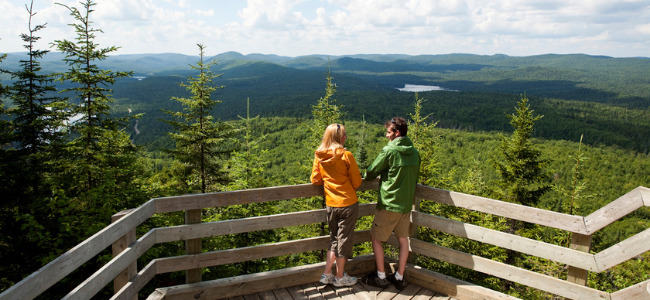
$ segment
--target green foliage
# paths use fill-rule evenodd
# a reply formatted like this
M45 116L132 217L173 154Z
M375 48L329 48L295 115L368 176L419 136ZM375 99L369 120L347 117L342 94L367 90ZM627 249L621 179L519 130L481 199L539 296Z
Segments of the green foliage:
M184 111L168 111L167 113L173 116L176 120L168 121L177 131L169 134L176 143L176 148L170 151L178 161L182 163L181 167L184 171L180 171L182 178L179 182L184 183L186 187L179 187L179 190L186 190L203 193L218 190L216 185L227 182L226 174L224 174L221 159L229 154L230 150L226 145L234 132L232 127L227 123L215 121L211 112L220 101L211 99L211 95L218 88L211 85L214 79L221 76L210 72L210 66L217 62L204 63L204 46L199 43L200 57L196 65L191 65L191 69L200 71L197 77L190 76L187 84L180 84L191 93L192 98L172 97L172 99L181 103Z
M577 206L579 202L585 202L586 199L592 199L597 195L589 194L585 195L584 192L587 187L587 183L581 171L581 164L584 164L589 158L582 152L582 135L578 145L577 155L569 157L575 162L573 169L571 183L567 188L556 183L553 188L556 191L564 197L558 199L558 203L554 205L552 210L567 213L573 215L581 207Z
M47 242L56 228L47 228L56 223L51 218L52 213L47 206L51 193L46 179L52 174L51 161L62 155L61 148L64 142L63 126L67 116L64 110L66 106L65 101L49 95L54 89L51 77L41 73L40 60L47 51L36 49L35 43L41 38L34 35L46 25L31 26L32 18L35 14L31 5L26 7L29 17L29 33L20 35L27 50L27 58L20 61L20 71L3 71L10 75L14 82L6 90L0 86L3 95L6 91L14 107L8 112L2 111L1 148L0 171L0 193L4 194L0 207L0 229L4 232L13 234L5 234L0 237L0 255L7 262L0 267L0 274L10 274L5 280L9 282L16 282L26 275L22 268L32 269L40 267L42 257L52 250Z
M250 116L250 100L247 98L247 111L246 118L240 117L244 124L244 133L243 140L237 145L239 150L233 151L227 164L228 174L232 179L228 185L228 190L238 190L263 187L267 185L262 174L268 166L269 162L262 159L269 151L261 148L260 143L267 136L263 135L256 138L253 137L253 123L259 121L259 116L252 118Z
M368 124L366 122L364 117L359 127L359 134L355 141L357 141L356 146L355 159L360 170L362 172L368 167L370 163L367 151L367 146L368 132L367 128Z
M113 100L110 94L112 90L106 87L115 82L116 78L130 76L131 72L116 72L100 69L96 62L106 59L109 53L116 51L118 47L113 46L101 49L95 42L96 34L102 30L93 28L90 16L93 6L97 4L91 1L83 2L83 12L76 8L63 5L68 10L77 23L71 24L77 34L75 41L63 40L55 40L54 47L66 55L64 61L69 65L68 72L60 74L59 82L71 82L72 87L63 90L63 92L72 92L77 98L71 113L73 117L79 119L72 122L71 127L72 134L77 136L68 146L70 164L62 167L70 172L76 173L76 178L82 182L77 193L86 192L102 186L103 156L107 150L101 147L113 144L124 145L128 137L125 133L115 135L114 131L119 131L119 127L124 125L124 120L109 118L110 104ZM132 147L127 147L121 150L135 154L136 149ZM114 141L106 140L110 138L119 139Z
M320 144L325 128L331 124L340 122L344 115L341 105L337 105L336 101L333 97L337 90L337 86L332 82L333 78L328 69L326 87L325 92L325 96L320 98L315 105L312 106L312 122L307 124L307 128L311 137L308 143L308 148L316 149Z
M536 206L541 196L550 189L547 177L544 172L544 166L548 163L541 158L542 152L532 144L533 124L543 116L533 116L533 112L528 103L528 98L524 95L519 102L515 113L509 116L510 122L515 130L510 138L502 137L498 155L493 160L494 166L501 178L497 185L496 193L500 199L507 201L530 206Z
M437 158L438 148L440 137L435 131L438 122L428 121L432 114L422 115L422 104L427 100L418 97L418 93L415 93L414 113L410 114L411 120L409 127L409 136L418 150L421 158L420 169L419 183L434 187L443 188L447 188L450 184L452 171L444 175L441 169L441 164Z

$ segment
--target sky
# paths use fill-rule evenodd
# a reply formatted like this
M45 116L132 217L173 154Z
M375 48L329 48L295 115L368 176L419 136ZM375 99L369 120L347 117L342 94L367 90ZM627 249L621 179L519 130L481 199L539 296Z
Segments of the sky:
M90 16L94 28L103 30L96 34L96 42L102 47L116 46L120 49L112 54L177 53L198 55L198 44L204 44L206 56L235 51L243 54L258 53L293 57L312 54L341 55L364 54L406 54L410 55L464 53L485 55L502 54L517 56L578 53L619 57L650 57L650 0L376 0L96 0L97 4ZM32 26L46 24L45 28L35 34L41 38L36 45L38 49L49 49L52 40L75 40L75 31L69 24L75 22L68 9L58 3L84 10L79 0L34 0ZM25 51L19 35L29 31L27 0L0 0L0 53Z

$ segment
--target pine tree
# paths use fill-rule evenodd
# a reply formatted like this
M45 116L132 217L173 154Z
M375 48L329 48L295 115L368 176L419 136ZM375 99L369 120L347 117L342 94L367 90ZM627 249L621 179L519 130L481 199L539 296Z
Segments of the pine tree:
M96 34L103 31L92 27L90 16L96 3L89 0L82 3L83 10L60 4L68 10L77 23L69 24L76 32L75 41L55 40L54 47L66 55L64 61L69 67L66 73L59 74L59 81L68 83L71 87L63 91L74 95L71 121L68 126L71 140L66 146L67 155L55 162L58 169L52 179L55 193L50 209L59 213L60 228L66 231L61 233L64 238L58 239L73 245L79 240L97 231L110 222L110 216L120 210L137 206L147 199L139 184L143 173L142 165L138 159L139 149L131 142L130 137L125 131L128 119L124 118L111 118L110 113L113 100L109 86L119 78L131 76L131 72L116 72L100 69L97 63L107 58L108 54L120 49L114 45L103 49L95 42Z
M13 122L10 121L10 110L6 108L3 100L8 94L8 88L0 82L0 191L3 195L7 195L12 190L10 178L13 172L13 168L9 164L14 160L10 157L10 153L15 152L11 147L13 132ZM0 57L0 63L6 58L7 54L2 54Z
M67 116L65 112L66 101L50 95L56 90L52 85L53 77L42 73L39 60L49 51L36 49L36 42L41 38L35 35L39 30L44 29L46 24L32 26L32 19L35 14L32 3L25 6L28 14L28 32L20 35L27 50L27 58L19 60L20 71L5 71L14 81L5 91L15 106L2 117L2 156L1 169L8 172L0 174L2 185L0 191L3 196L0 215L0 227L5 234L0 238L0 256L7 260L1 273L7 275L7 281L17 282L28 272L42 266L39 257L51 250L48 242L52 237L49 228L55 227L56 221L52 217L47 202L51 195L51 190L46 181L52 172L50 161L60 155L65 131L61 130Z
M511 202L531 206L536 206L541 196L551 188L549 175L545 173L544 168L549 161L542 159L542 152L532 143L533 124L544 116L533 116L533 112L528 103L528 98L523 94L514 114L509 115L510 123L514 129L513 134L509 137L502 136L497 156L493 160L493 164L500 178L496 192L500 199Z
M247 98L247 108L246 117L239 117L244 123L243 137L238 143L237 150L233 151L227 164L228 176L232 179L228 184L228 190L240 190L265 187L268 183L262 174L269 164L264 157L269 151L261 148L260 143L265 139L265 135L255 138L253 135L255 122L259 119L259 116L250 118L250 100ZM209 221L244 218L275 214L274 203L265 202L240 205L231 205L214 214L207 213ZM279 239L275 229L266 231L250 232L219 238L220 245L226 244L230 247L242 248L267 243L275 242ZM255 273L267 270L269 262L278 258L272 258L261 262L248 261L237 264L242 270L232 275ZM209 245L205 246L213 248Z
M176 143L176 148L170 151L185 169L184 175L187 186L183 188L192 193L213 191L217 189L216 184L226 184L228 179L225 173L222 160L226 160L232 148L228 145L235 132L229 123L215 121L211 114L216 105L222 102L211 98L212 93L223 86L213 87L213 80L222 76L211 72L209 68L217 62L204 62L204 46L199 43L200 57L196 65L190 67L199 72L197 77L190 76L187 84L180 84L192 94L191 98L174 97L171 99L180 102L183 106L183 111L177 112L166 111L176 119L168 122L177 130L169 135Z
M233 178L228 185L228 190L236 190L265 187L266 183L262 173L268 164L263 157L269 150L260 148L260 143L265 137L264 135L255 139L252 134L254 122L259 119L259 115L253 118L250 117L250 100L247 98L247 111L246 118L239 117L244 123L244 133L243 140L239 142L239 150L233 151L228 162L229 177Z
M49 51L35 49L35 43L41 38L34 35L38 31L45 28L45 24L32 26L32 17L37 14L33 11L33 3L27 9L29 16L28 34L21 34L21 38L24 42L27 50L27 59L20 60L21 70L13 72L8 72L15 81L9 88L10 98L16 107L12 112L15 131L13 141L18 151L18 160L21 167L16 175L21 177L20 189L24 191L24 198L22 205L28 204L43 196L47 189L44 185L43 178L49 172L47 162L53 159L59 155L65 133L62 129L68 117L66 100L49 95L57 89L52 84L53 78L46 74L40 74L41 69L39 60Z
M365 120L365 114L362 118L361 125L359 129L359 136L357 140L357 144L355 156L359 169L363 172L369 165L369 160L366 147L368 136L367 130L368 126Z
M309 133L308 144L308 149L316 149L320 144L324 131L328 125L340 122L344 115L341 105L337 105L336 101L333 97L337 90L337 85L333 81L329 68L326 78L327 82L326 83L325 96L320 98L316 104L312 106L312 119L307 127ZM311 160L314 157L311 157L308 165L311 169Z
M194 193L198 192L205 193L209 190L217 190L216 185L227 183L227 178L221 159L226 160L231 148L226 146L235 132L229 124L221 122L215 122L211 112L220 101L211 99L212 93L218 88L213 85L213 80L221 76L211 72L210 67L216 63L215 61L204 63L204 45L198 44L200 54L199 61L190 67L194 70L198 70L198 77L189 77L188 84L180 84L192 94L191 98L174 97L171 99L180 102L183 106L183 111L179 112L166 111L177 119L168 122L178 131L169 134L176 143L176 148L170 151L185 170L182 175L188 191ZM202 215L202 210L187 210L185 214L185 223L201 223ZM202 247L201 239L186 240L186 254L192 254L200 252ZM186 271L186 283L201 281L202 272L199 268Z
M550 177L545 173L544 168L548 161L541 158L542 152L533 145L532 136L534 123L544 116L533 116L533 112L528 103L528 98L523 94L514 113L509 115L510 123L514 129L513 134L509 137L502 136L497 155L493 159L493 164L500 178L496 184L495 192L497 199L529 206L536 206L543 194L550 190ZM511 219L506 232L514 234L526 235L525 222ZM522 258L522 254L512 250L507 250L505 263L515 266ZM504 280L501 288L508 291L511 287L511 283Z
M451 174L443 174L441 162L437 158L437 153L441 137L434 132L438 122L428 120L433 114L422 115L422 104L427 100L419 97L418 93L415 93L414 113L410 114L411 122L409 125L409 136L418 150L421 158L419 182L429 186L441 188L448 188L452 180Z

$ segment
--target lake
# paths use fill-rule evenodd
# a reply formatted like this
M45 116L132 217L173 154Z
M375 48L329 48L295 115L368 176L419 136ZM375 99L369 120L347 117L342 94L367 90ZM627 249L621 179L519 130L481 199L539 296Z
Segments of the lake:
M423 85L405 84L404 88L396 88L400 91L407 92L415 92L434 91L456 91L454 90L447 89L439 86Z

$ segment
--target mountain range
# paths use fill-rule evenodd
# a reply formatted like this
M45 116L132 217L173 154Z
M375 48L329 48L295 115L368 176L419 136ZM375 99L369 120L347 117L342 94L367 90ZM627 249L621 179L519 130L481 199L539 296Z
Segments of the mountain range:
M226 52L204 59L217 62L211 70L220 76L214 83L223 87L212 95L222 102L213 113L220 119L230 120L246 114L246 98L251 100L251 116L309 118L312 105L325 94L326 77L329 71L337 87L336 100L343 105L349 119L365 119L369 122L379 122L393 115L407 116L412 110L414 95L397 90L408 84L443 87L444 91L421 92L420 97L427 99L424 108L440 126L473 130L509 131L508 119L504 115L511 113L522 94L530 98L532 107L545 116L536 134L540 137L577 140L582 132L588 135L586 142L612 144L647 152L650 147L650 85L650 58L619 58L578 54L553 54L519 57L503 55L448 54L438 55L368 54L338 56L320 55L289 57L275 55ZM199 56L167 53L115 55L98 63L101 68L116 71L133 71L134 78L120 79L112 86L116 113L123 114L130 110L146 114L139 122L141 135L136 139L144 143L157 139L166 129L160 120L169 117L160 110L177 110L181 107L169 98L190 96L180 84L196 72L189 67L198 62ZM68 68L61 53L50 52L40 61L44 73L64 72ZM0 68L8 70L17 70L24 53L9 53ZM0 77L6 85L12 80L5 74Z

